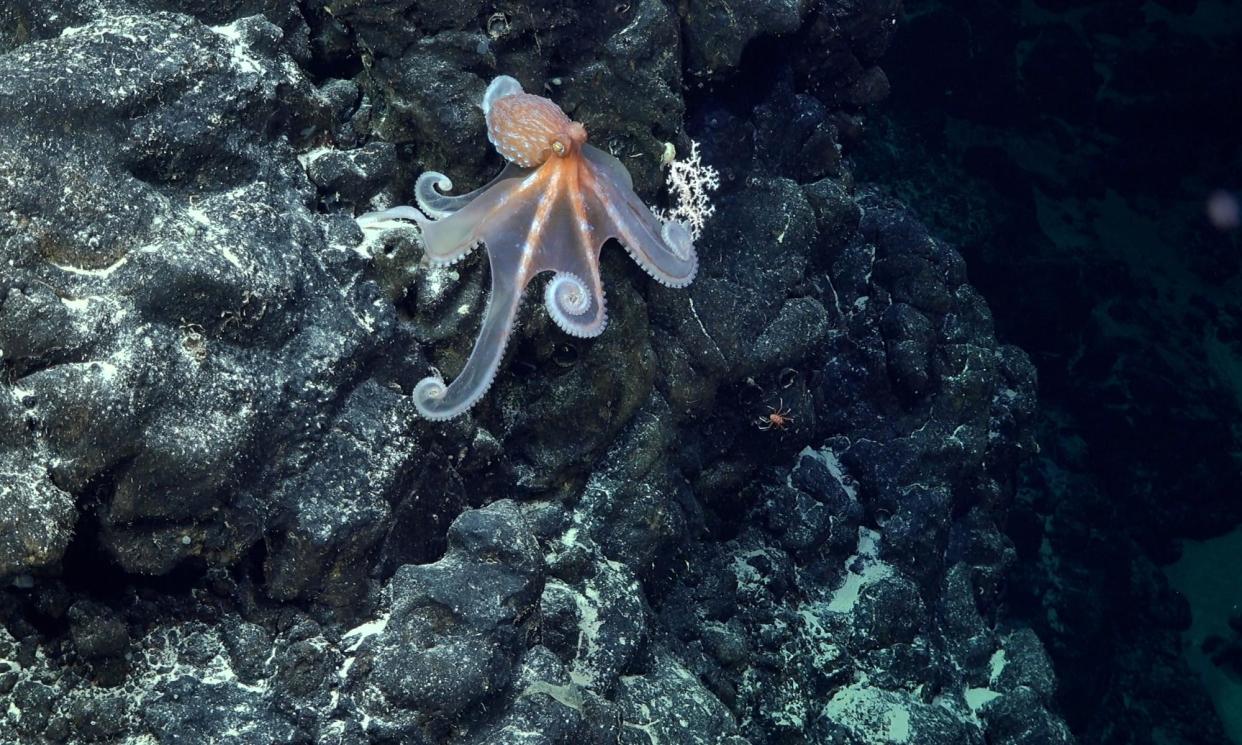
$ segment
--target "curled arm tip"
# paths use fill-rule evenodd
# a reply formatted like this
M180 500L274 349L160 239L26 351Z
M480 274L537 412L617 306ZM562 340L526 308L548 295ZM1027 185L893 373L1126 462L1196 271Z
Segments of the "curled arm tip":
M417 204L431 219L437 219L448 215L455 211L454 197L449 196L445 193L453 188L453 182L449 177L442 173L434 171L426 171L417 178L414 191Z
M544 293L545 305L551 317L560 328L571 335L585 338L597 336L602 332L606 324L606 315L602 290L593 292L577 275L569 272L557 272L547 285Z
M434 375L423 378L415 387L413 393L414 403L420 415L429 420L438 421L450 419L463 413L472 402L466 401L454 406L446 400L449 388L441 377Z

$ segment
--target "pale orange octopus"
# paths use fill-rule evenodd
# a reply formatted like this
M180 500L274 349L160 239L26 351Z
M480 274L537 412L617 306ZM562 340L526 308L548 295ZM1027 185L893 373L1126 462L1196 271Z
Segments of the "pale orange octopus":
M552 319L567 333L581 337L598 336L606 326L605 298L600 272L599 252L608 238L616 238L650 276L669 287L684 287L693 280L698 265L689 228L680 222L660 222L634 193L630 174L616 158L587 144L587 131L548 99L523 92L518 81L505 75L491 81L482 103L491 142L509 162L492 183L456 198L440 193L453 185L442 173L426 172L418 178L414 192L420 211L408 205L358 217L363 228L381 227L393 219L411 219L419 226L426 255L433 265L451 265L481 243L487 247L491 277L491 293L478 339L461 373L448 386L438 374L420 380L413 392L416 409L427 419L444 420L461 414L481 398L492 383L506 347L525 288L538 273L555 272L545 290L545 304Z

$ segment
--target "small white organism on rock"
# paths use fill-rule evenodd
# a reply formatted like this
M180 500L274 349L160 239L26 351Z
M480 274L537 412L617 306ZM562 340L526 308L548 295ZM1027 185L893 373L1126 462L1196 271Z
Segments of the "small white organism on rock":
M667 186L675 201L674 207L667 210L652 210L664 223L679 222L689 226L692 237L697 241L706 222L715 213L715 207L711 202L710 193L720 187L720 179L717 170L701 161L698 142L692 141L688 158L676 161L674 145L666 142L664 162L668 169Z

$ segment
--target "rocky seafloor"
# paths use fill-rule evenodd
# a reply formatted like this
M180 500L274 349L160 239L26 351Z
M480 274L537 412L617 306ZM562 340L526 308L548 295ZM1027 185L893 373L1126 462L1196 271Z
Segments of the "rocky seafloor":
M493 745L871 743L1028 745L1074 742L1056 704L1057 676L1039 638L1006 602L1017 553L1005 529L1017 497L1019 468L1036 452L1036 371L1024 351L998 342L987 302L969 283L963 258L881 187L856 181L850 158L889 82L882 68L899 1L699 0L566 3L97 0L6 3L0 9L0 743L488 743ZM433 168L472 188L500 170L476 103L497 73L550 96L628 165L641 196L661 203L660 153L696 139L724 182L700 246L700 275L686 291L658 287L613 246L604 248L611 325L593 341L562 334L539 303L528 303L497 384L467 416L440 424L419 419L409 394L432 365L454 375L473 341L488 284L481 252L451 268L429 268L409 230L364 241L355 214L408 201L414 176ZM794 417L784 430L755 426L775 406Z
M966 257L972 281L993 308L998 336L1027 350L1039 372L1038 456L1024 464L1018 501L1007 528L1019 555L1008 589L1008 605L1037 630L1057 669L1060 710L1082 743L1242 743L1242 457L1242 229L1212 222L1206 208L1213 193L1237 195L1241 170L1242 12L1233 0L1041 1L1038 7L1001 0L980 0L964 15L959 3L906 0L906 14L884 59L894 93L869 121L872 138L886 146L860 148L855 171L897 193ZM940 65L919 64L933 54Z

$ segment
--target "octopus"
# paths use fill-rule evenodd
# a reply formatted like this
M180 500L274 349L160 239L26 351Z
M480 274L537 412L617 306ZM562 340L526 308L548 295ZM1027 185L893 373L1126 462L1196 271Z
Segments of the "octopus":
M682 222L659 220L634 192L630 173L617 158L588 144L585 126L570 119L552 100L524 92L516 79L500 75L489 84L482 101L489 140L508 163L490 183L465 195L449 196L453 182L441 172L427 171L415 181L416 208L406 205L360 216L357 221L365 229L384 228L394 221L409 220L417 225L424 254L433 267L455 264L481 244L486 247L490 270L490 293L478 336L463 370L448 385L435 370L417 384L412 392L417 411L428 420L445 420L462 414L483 397L497 374L527 286L539 274L552 273L543 293L548 316L567 334L584 338L600 336L608 322L600 264L602 246L615 238L653 279L674 289L688 286L696 276L697 262L690 227Z

